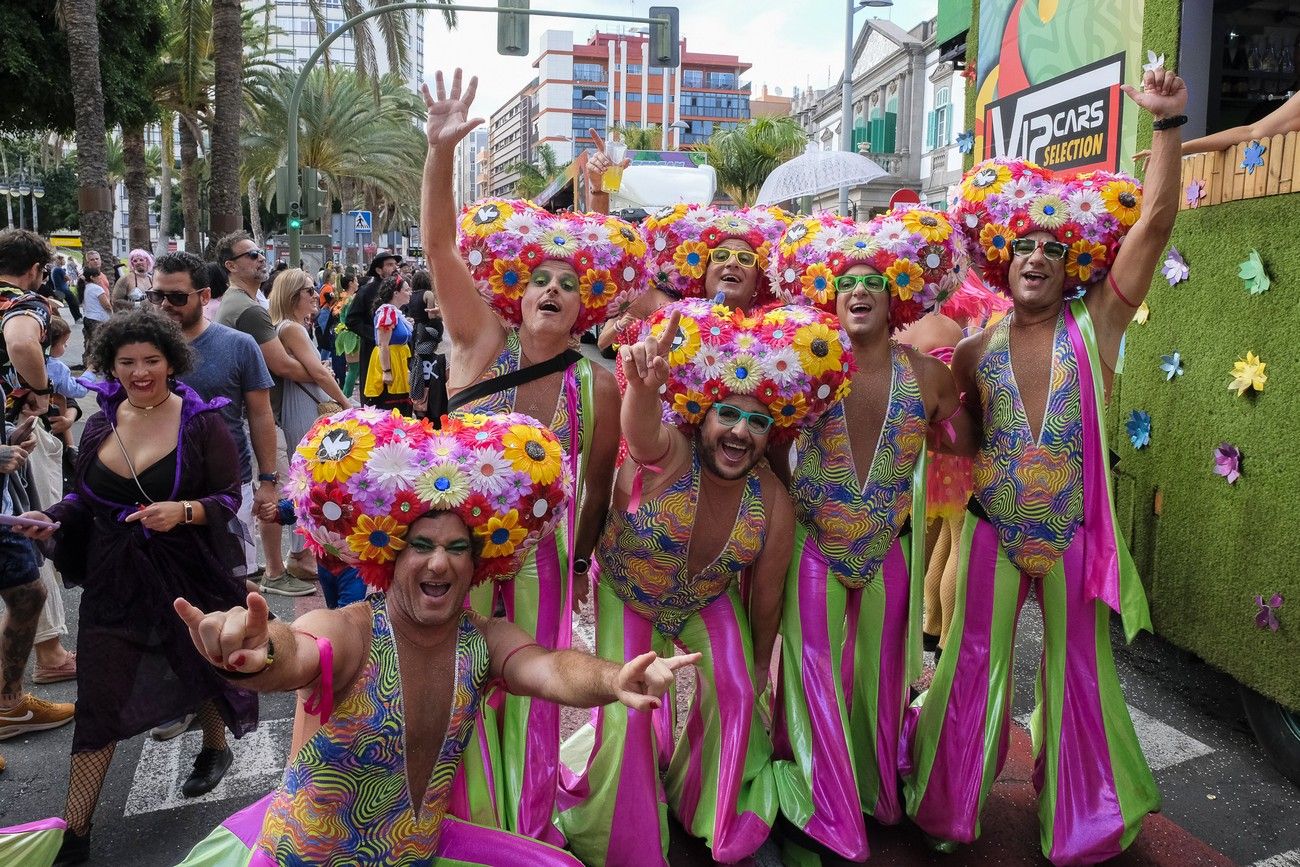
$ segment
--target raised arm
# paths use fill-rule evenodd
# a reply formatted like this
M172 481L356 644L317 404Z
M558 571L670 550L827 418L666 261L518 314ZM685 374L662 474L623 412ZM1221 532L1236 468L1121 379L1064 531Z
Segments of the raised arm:
M602 178L604 171L613 165L605 151L605 143L596 129L589 129L589 139L594 149L587 154L586 169L586 178L588 195L587 210L591 212L609 214L609 195L603 188ZM621 164L623 168L629 167L631 160L626 157ZM610 133L617 142L618 132Z
M477 622L487 638L491 660L489 673L501 679L511 693L542 698L567 706L583 708L600 706L617 701L637 710L648 711L660 707L659 699L671 686L677 670L701 659L698 653L661 659L653 652L645 653L622 665L580 651L568 650L551 651L538 645L519 627L503 619L478 618Z
M627 382L621 410L622 431L630 455L636 463L644 464L662 460L667 454L672 442L671 433L663 423L659 391L668 379L668 355L679 327L680 311L674 311L660 336L650 334L644 340L634 344L626 344L620 348L620 359Z
M1112 369L1117 361L1120 341L1137 308L1146 297L1157 265L1172 233L1179 202L1181 151L1181 126L1153 132L1152 156L1147 168L1140 216L1127 235L1106 279L1090 288L1085 300L1095 322L1102 360ZM1169 70L1157 69L1145 72L1142 90L1124 84L1123 91L1158 121L1184 114L1188 94L1183 80Z
M462 96L461 69L454 72L450 96L446 91L441 71L435 77L437 96L435 100L427 84L421 88L428 112L426 127L428 147L423 176L421 200L421 226L425 253L439 293L439 303L448 335L455 345L469 347L483 340L486 334L501 334L503 327L476 289L467 266L461 258L456 245L456 210L452 187L456 145L472 130L484 122L482 118L466 119L477 87L477 78L472 76Z

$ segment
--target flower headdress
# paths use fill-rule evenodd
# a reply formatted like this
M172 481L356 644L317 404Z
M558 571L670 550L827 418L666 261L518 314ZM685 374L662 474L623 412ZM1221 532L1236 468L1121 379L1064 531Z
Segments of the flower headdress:
M474 581L513 576L525 553L553 528L573 487L561 445L553 432L524 414L470 415L443 418L441 431L428 422L374 409L353 409L320 419L297 449L290 464L287 492L294 504L307 546L316 553L356 566L366 583L383 591L391 583L394 563L411 523L431 511L454 511L483 545Z
M1007 293L1012 241L1036 231L1047 231L1069 248L1065 260L1065 292L1095 283L1106 277L1125 235L1139 217L1143 189L1133 177L1121 173L1093 172L1075 175L1056 174L1025 160L991 159L977 165L964 175L956 205L952 209L953 220L967 238L972 258L985 282L996 290Z
M766 272L773 249L790 222L791 216L778 207L755 207L724 211L710 206L679 204L649 217L645 223L646 237L659 279L664 280L684 298L701 298L704 293L704 277L711 251L729 239L739 239L749 244L757 254L759 271L753 303L755 309L774 301Z
M733 395L749 395L764 405L774 418L773 442L790 441L802 425L810 424L847 393L854 364L849 341L835 317L805 305L770 308L752 316L698 298L677 302L659 310L649 320L649 334L662 335L674 310L682 311L678 331L668 356L669 377L662 394L667 420L689 431L701 422L712 405Z
M830 314L836 314L836 292L834 281L856 264L870 265L890 280L890 330L902 328L937 308L958 286L967 261L961 236L954 229L946 214L924 205L901 206L862 225L830 213L796 220L781 239L771 271L778 295L789 303L811 303Z
M521 301L532 271L546 260L567 261L578 275L582 309L572 329L576 334L621 313L646 289L648 272L647 245L638 227L617 217L599 214L551 213L523 200L483 199L466 207L458 224L458 247L481 294L508 325L518 327L522 322Z

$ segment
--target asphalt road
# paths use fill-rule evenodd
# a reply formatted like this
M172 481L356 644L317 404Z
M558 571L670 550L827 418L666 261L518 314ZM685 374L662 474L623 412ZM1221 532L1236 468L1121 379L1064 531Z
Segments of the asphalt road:
M1117 665L1143 744L1164 795L1163 813L1149 818L1133 847L1113 863L1177 865L1243 864L1258 867L1300 867L1300 791L1269 766L1248 732L1233 681L1158 639L1146 635L1124 647L1116 631ZM286 758L293 704L288 696L263 697L259 732L234 744L236 762L219 788L195 801L181 798L180 787L200 746L197 728L166 744L139 737L119 745L100 801L93 832L93 865L173 865L226 816L266 793L276 784ZM1006 769L993 790L983 818L983 838L952 857L933 855L915 828L869 826L874 862L905 864L1041 864L1027 733L1017 726ZM72 729L68 727L0 743L9 768L0 776L0 827L62 814ZM1022 615L1017 643L1014 714L1023 719L1031 710L1034 677L1041 646L1040 614L1031 598ZM670 856L674 865L711 864L702 846L677 834ZM300 600L271 599L277 616L291 618L320 603L319 596ZM32 688L50 700L74 701L77 687L72 682ZM79 589L64 592L70 631L66 644L74 649ZM779 838L763 848L753 862L765 867L782 863ZM576 633L590 635L591 619L587 610ZM80 358L79 334L68 358ZM570 727L583 718L571 714Z

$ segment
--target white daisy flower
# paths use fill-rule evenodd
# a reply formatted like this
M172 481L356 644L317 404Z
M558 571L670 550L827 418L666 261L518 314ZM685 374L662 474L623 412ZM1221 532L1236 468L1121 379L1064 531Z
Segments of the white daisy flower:
M764 365L770 378L779 386L784 389L794 384L802 374L802 369L797 353L791 348L785 347L769 352L766 357Z
M528 213L516 213L505 221L504 229L521 237L525 243L537 241L541 234L541 227L535 215Z
M1025 176L1008 182L1002 187L1001 194L1017 208L1026 206L1034 195L1034 182L1031 177Z
M1085 224L1092 223L1098 215L1107 212L1099 191L1094 188L1077 189L1068 196L1067 205L1070 216L1075 221Z
M376 487L391 492L401 489L409 489L420 471L416 453L407 443L398 441L373 448L366 462L366 470L371 476Z
M491 447L475 449L465 466L471 488L489 497L493 496L501 492L509 481L513 471L511 463L505 458L502 451Z

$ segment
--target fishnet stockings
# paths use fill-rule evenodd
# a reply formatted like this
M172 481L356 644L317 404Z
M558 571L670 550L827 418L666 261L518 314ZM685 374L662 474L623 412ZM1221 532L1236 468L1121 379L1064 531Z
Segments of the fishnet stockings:
M71 757L69 784L65 813L65 817L71 831L82 835L88 832L105 776L114 753L116 744L111 745L92 752L74 752Z
M197 718L202 728L203 734L203 747L221 750L226 748L227 744L225 723L212 699L201 704L196 713Z

